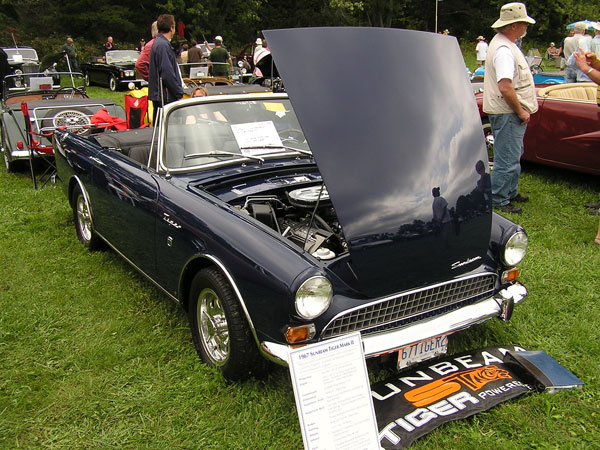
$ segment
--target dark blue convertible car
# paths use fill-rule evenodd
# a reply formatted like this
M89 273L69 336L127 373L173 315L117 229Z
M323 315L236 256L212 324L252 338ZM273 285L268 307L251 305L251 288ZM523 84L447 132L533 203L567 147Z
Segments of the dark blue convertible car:
M392 355L399 369L447 351L448 335L496 316L508 320L514 306L526 297L527 291L518 281L517 265L525 255L528 238L521 227L492 212L485 186L487 155L479 117L456 39L451 37L407 30L359 28L315 28L265 31L287 93L212 96L182 100L165 106L157 128L83 136L59 130L54 137L58 170L74 214L77 236L90 249L105 242L188 311L193 339L200 357L232 380L263 371L266 359L286 365L290 348L360 331L366 357ZM386 70L369 73L354 57L358 48L387 63ZM329 51L314 54L326 42Z

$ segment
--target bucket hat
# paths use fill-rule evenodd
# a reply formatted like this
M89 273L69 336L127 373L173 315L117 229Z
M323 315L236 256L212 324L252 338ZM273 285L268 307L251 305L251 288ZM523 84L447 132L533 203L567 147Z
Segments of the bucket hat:
M501 7L500 17L492 26L493 29L501 28L507 25L518 22L525 22L530 24L534 24L535 20L527 15L526 6L522 3L516 2L506 4Z

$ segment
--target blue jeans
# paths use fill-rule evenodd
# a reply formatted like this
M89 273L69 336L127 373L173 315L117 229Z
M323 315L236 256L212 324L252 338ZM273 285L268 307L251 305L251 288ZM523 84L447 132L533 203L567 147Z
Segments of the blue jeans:
M577 82L577 71L576 69L569 66L567 66L565 70L565 74L564 79L565 79L565 83L573 83Z
M518 183L521 171L520 160L523 150L523 139L526 127L515 113L508 114L489 114L489 118L494 137L494 162L492 174L492 202L494 206L498 206L507 205L518 193Z

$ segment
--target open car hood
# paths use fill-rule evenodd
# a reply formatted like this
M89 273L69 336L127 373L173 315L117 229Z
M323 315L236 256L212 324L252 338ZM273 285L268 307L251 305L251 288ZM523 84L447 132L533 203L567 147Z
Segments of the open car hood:
M461 275L481 265L485 259L490 237L491 212L479 203L476 208L474 191L480 178L475 169L476 163L481 159L488 174L487 155L477 107L465 70L465 65L456 38L411 30L354 27L350 28L313 28L264 31L279 72L324 180L349 247L351 268L361 289L369 295L381 295ZM439 187L452 219L442 225L433 220L433 187Z

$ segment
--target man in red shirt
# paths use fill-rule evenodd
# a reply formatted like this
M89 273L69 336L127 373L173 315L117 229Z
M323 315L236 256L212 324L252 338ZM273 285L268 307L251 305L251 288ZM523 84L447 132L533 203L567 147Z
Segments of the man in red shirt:
M155 20L151 26L151 32L152 38L143 48L140 55L137 60L135 65L135 69L144 80L148 81L149 70L150 54L154 39L158 33L157 24Z

